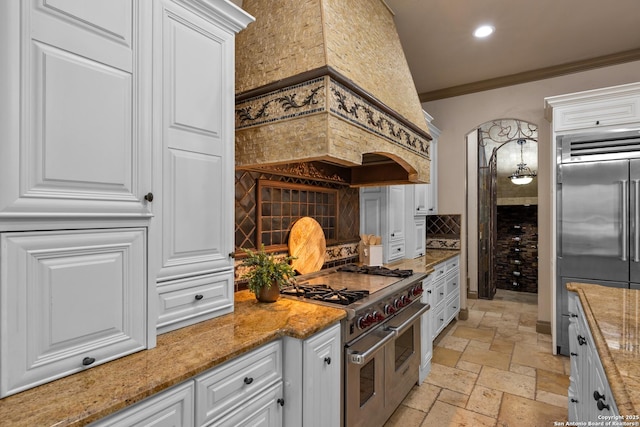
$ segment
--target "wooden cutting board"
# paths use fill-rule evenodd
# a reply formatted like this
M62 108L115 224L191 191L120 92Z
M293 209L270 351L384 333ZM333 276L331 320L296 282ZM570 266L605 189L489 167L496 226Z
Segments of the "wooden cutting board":
M326 248L326 241L324 233L319 223L311 217L302 217L294 223L291 229L288 243L290 255L297 258L292 261L293 268L302 274L306 274L319 271L324 263Z

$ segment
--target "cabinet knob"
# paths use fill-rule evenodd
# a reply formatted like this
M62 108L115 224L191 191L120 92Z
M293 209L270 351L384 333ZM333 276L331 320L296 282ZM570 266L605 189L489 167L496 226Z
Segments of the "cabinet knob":
M324 360L324 362L328 365L332 364L331 363L331 357L325 357Z
M602 399L602 400L606 400L605 396L602 394L600 394L597 390L593 392L593 397L595 401Z
M582 336L578 335L577 338L579 345L585 345L586 343L586 339Z
M153 193L149 192L144 197L145 200L149 202L152 202L154 198L154 197Z
M247 385L249 385L255 380L251 377L245 377L244 379L244 383Z
M601 124L600 123L599 119L598 122L597 120L595 124L597 125Z
M203 299L203 295L202 294L199 294L195 295L195 300L199 300L198 301Z
M573 403L578 403L578 400L573 398L572 397L570 401Z
M86 357L82 360L82 364L85 366L88 366L94 363L95 362L95 358L90 357Z
M430 294L433 292L429 289L428 291L427 289L427 293Z
M230 258L235 259L236 255L235 256L235 252L230 252L228 255Z
M602 400L598 400L597 405L598 409L601 411L605 409L608 410L610 410L610 406L609 405L604 403Z
M278 400L277 398L277 402L280 406L284 406L285 401L284 400L283 398L279 398Z

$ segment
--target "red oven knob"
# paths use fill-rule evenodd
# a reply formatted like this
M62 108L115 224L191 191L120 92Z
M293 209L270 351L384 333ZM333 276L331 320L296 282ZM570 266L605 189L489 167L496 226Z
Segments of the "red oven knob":
M356 323L358 328L361 329L365 329L368 325L364 316L360 316L357 320Z
M401 308L402 308L403 305L402 304L401 298L396 298L393 303L393 306L396 311Z
M411 289L411 295L415 297L420 295L423 293L423 289L421 284L419 284Z
M406 295L404 295L401 297L401 301L402 307L403 307L407 305L411 302L410 298Z
M389 304L386 304L384 307L384 312L386 316L389 316L395 313L396 312L396 308Z
M373 323L378 323L384 320L385 317L379 312L377 311L375 311L372 313Z

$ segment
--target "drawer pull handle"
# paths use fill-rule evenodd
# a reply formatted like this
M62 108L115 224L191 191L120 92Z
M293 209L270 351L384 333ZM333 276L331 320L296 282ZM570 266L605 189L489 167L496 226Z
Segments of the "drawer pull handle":
M331 363L331 357L325 357L324 360L324 362L328 365L332 364Z
M427 293L430 294L433 292L431 290L427 290Z
M251 383L255 380L251 377L245 377L244 379L244 383L247 385L253 384Z
M277 402L280 406L284 406L285 401L284 400L283 398L279 398L278 400L277 398Z
M95 358L90 357L86 357L82 360L82 364L85 366L88 366L94 363L95 362Z
M578 353L572 352L569 354L572 356L578 356Z
M453 286L457 286L457 282L453 282Z
M455 306L453 306L454 311L456 309L458 308Z
M444 320L444 318L440 318L440 321L443 322Z
M573 312L570 316L570 317L575 318L579 317L578 316L577 314L573 314Z
M195 299L198 300L198 301L203 299L203 295L201 294L197 294L196 296L195 294Z
M609 405L604 403L602 400L598 400L597 405L598 409L601 411L605 409L608 410L610 410L610 406Z
M441 295L441 296L445 294L442 292L440 292L439 295Z
M586 339L582 336L578 335L577 338L579 345L585 345L586 343Z
M578 403L578 400L573 398L571 398L571 402L574 403Z

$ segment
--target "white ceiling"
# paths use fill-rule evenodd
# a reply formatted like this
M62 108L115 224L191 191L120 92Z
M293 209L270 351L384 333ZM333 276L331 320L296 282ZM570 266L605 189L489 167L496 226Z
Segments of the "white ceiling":
M595 66L640 59L640 0L384 0L395 14L396 26L419 94L423 102L449 96L545 78ZM471 34L477 26L486 23L493 25L497 31L487 39L475 39Z

